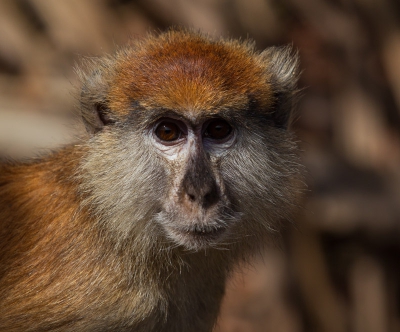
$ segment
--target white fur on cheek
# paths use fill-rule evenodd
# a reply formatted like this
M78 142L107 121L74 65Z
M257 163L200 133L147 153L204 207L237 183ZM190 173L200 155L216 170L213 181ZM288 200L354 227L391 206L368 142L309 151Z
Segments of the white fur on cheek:
M147 145L142 136L133 134L127 135L126 132L116 130L112 132L105 132L89 141L90 152L81 165L83 181L80 190L87 195L84 204L90 208L99 220L101 226L115 234L116 241L121 243L132 234L141 235L140 229L147 228L153 217L161 209L160 200L164 195L166 184L166 176L164 170L157 157Z

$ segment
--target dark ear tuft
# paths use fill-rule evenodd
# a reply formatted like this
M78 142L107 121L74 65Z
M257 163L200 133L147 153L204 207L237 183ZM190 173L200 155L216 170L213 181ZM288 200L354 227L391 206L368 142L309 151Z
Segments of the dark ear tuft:
M266 66L270 79L270 83L272 87L274 96L274 107L272 117L276 126L282 128L286 128L290 125L293 118L293 113L297 98L298 92L297 87L298 75L298 67L299 61L297 52L293 51L292 47L288 46L284 47L272 47L265 50L261 55Z

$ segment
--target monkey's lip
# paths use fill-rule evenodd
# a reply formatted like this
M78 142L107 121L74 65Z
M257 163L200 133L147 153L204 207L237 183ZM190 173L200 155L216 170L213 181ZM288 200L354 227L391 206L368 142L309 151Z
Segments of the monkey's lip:
M203 246L215 242L222 237L227 230L227 228L223 226L216 225L211 226L201 225L197 225L190 227L184 227L180 228L174 227L169 228L169 229L173 236L173 238L179 242L183 242L184 245L188 243L192 244L193 241L198 242L197 245Z
M220 226L210 226L206 227L195 227L192 229L187 231L187 233L194 236L205 237L218 237L227 230L225 229L227 228Z

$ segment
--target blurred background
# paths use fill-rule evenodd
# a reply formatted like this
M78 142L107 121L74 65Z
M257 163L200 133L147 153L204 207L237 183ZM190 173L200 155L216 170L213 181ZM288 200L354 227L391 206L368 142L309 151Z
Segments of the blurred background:
M315 332L371 332L400 331L400 63L400 2L396 0L91 0L0 0L0 154L22 159L75 140L82 134L82 128L73 115L79 84L74 69L83 57L97 56L110 52L131 38L139 38L149 32L161 31L173 25L193 27L217 36L254 39L259 50L272 45L291 44L300 52L302 73L300 81L303 96L298 106L298 119L293 128L298 137L304 163L308 170L307 180L309 191L302 210L296 218L296 228L285 232L283 247L268 251L235 274L228 286L216 332Z

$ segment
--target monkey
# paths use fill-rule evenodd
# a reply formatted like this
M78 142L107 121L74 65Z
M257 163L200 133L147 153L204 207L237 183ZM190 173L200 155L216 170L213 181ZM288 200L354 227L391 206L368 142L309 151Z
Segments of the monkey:
M211 331L216 323L226 280L237 263L244 261L276 240L298 206L302 180L296 140L290 130L297 97L298 57L290 47L271 47L261 52L256 50L253 42L211 37L203 33L179 28L132 41L114 54L88 60L78 74L82 83L79 97L79 111L88 133L87 139L61 148L45 156L28 161L9 161L0 163L0 331L165 331Z

